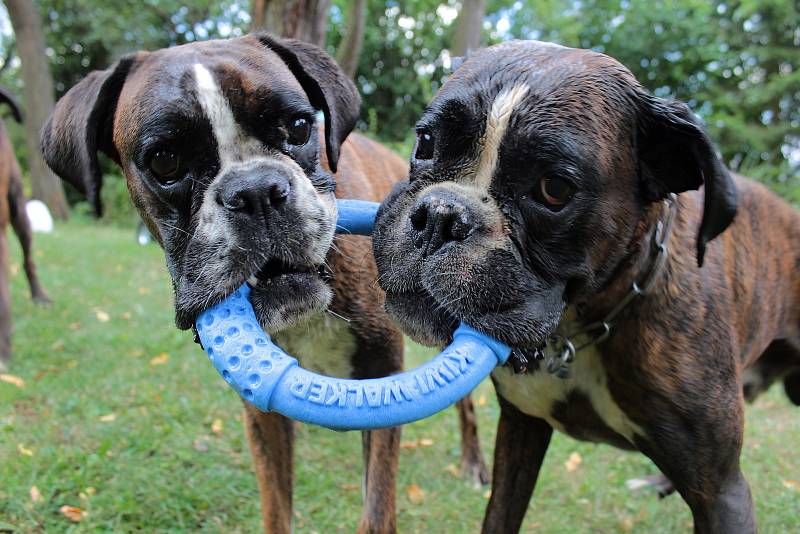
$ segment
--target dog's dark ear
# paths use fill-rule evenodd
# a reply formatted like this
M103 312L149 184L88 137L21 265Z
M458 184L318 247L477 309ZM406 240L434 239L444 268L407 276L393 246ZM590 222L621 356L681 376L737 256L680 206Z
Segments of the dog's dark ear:
M706 244L724 231L734 221L737 205L737 190L734 181L715 153L715 149L703 127L687 106L681 102L665 100L648 95L642 95L643 104L640 118L638 144L641 180L645 198L650 201L665 198L668 194L697 189L704 184L704 211L696 243L698 265L702 267Z
M120 59L115 65L104 71L94 71L67 92L58 102L52 114L43 128L40 142L45 161L56 174L74 186L85 195L99 217L102 213L100 194L102 183L102 175L97 156L98 151L102 151L119 164L119 156L112 141L113 121L119 95L125 80L132 67L137 61L137 56L132 55Z
M341 143L354 128L360 112L360 97L354 84L328 54L316 46L293 39L282 38L262 33L255 35L261 42L280 56L301 84L313 106L323 111L325 118L325 137L328 162L332 171L336 172Z
M13 116L17 123L23 123L23 115L16 99L13 95L6 87L0 86L0 102L6 103L10 108Z

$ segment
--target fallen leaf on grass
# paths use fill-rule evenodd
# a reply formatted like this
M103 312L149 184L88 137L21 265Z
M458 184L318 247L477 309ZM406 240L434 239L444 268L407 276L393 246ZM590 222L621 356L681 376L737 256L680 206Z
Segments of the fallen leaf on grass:
M99 419L102 422L110 422L114 421L117 417L115 413L111 413L100 416Z
M28 449L22 444L18 444L18 450L20 454L24 455L29 457L34 455L34 453L32 450Z
M66 517L71 521L75 522L79 522L83 519L86 514L86 512L80 508L66 505L60 507L59 511Z
M81 323L77 322L72 322L74 323L70 323L68 326L69 329L75 331L80 330L82 327Z
M150 365L154 366L158 365L162 365L167 363L169 359L169 355L167 353L163 352L158 355L154 357L150 360Z
M569 457L569 458L564 465L567 471L568 472L572 472L576 471L582 462L582 459L579 453L573 452Z
M629 532L633 530L634 525L634 521L629 517L626 517L620 521L619 527L622 532Z
M19 388L25 388L25 381L21 378L14 375L6 374L0 374L0 381L6 382L16 386Z
M400 449L415 449L419 447L428 447L434 445L434 440L427 438L422 438L417 440L411 441L401 442Z
M491 489L484 491L483 497L487 500L491 498L491 493L492 495Z
M37 486L33 485L29 490L29 494L31 499L34 503L42 501L43 498Z
M130 320L132 317L132 316L131 312L126 311L121 314L121 317L126 320Z
M47 375L53 373L57 373L61 370L60 369L56 367L48 367L48 368L38 371L35 376L34 374L33 381L38 381L40 380Z
M477 401L477 405L480 407L485 406L487 403L487 399L485 395L480 395Z
M144 286L142 286L138 288L138 293L141 295L145 295L150 293L150 289Z
M96 317L99 322L104 323L108 322L110 319L110 315L106 312L100 309L96 309L95 312Z
M784 486L788 489L796 491L800 490L800 484L799 482L794 480L789 479L787 480L783 480L782 482Z
M53 351L60 351L64 349L65 343L63 339L58 339L52 343L50 349Z
M129 356L137 358L143 355L143 351L138 349L136 349L131 351L130 350Z
M78 361L76 360L69 360L71 361L67 362L67 368L68 368L72 369L77 367L78 363Z
M456 478L460 478L460 470L455 464L451 463L444 468L444 471L450 474L454 477Z
M12 262L9 267L9 270L12 277L16 277L18 275L20 268L19 264L15 262Z
M222 432L223 428L223 423L221 419L217 418L212 421L211 429L214 434L219 434Z
M360 485L356 484L351 484L345 483L340 485L340 489L347 491L354 491L360 489Z
M426 495L425 491L415 484L412 484L406 487L406 493L408 498L411 503L415 504L419 504L423 502Z

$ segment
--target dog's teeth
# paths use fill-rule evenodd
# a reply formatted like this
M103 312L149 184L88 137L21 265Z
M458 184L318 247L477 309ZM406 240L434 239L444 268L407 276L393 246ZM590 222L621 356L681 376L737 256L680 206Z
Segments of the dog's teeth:
M254 287L258 286L259 280L256 276L252 275L247 279L247 283L252 287Z

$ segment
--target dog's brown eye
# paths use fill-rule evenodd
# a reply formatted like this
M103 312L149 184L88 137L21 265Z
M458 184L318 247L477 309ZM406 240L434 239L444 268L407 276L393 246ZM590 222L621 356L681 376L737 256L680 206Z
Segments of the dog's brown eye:
M288 129L288 143L292 145L299 146L305 145L309 139L311 131L311 126L308 120L302 117L291 119Z
M417 133L417 146L415 154L415 159L422 160L430 160L433 156L435 142L433 137L427 130L422 130Z
M170 181L175 179L179 168L179 158L175 153L168 150L160 150L155 153L150 161L150 167L154 174L163 180Z
M572 195L573 191L570 183L562 179L556 178L543 178L540 182L540 188L543 199L551 208L559 209L567 203Z

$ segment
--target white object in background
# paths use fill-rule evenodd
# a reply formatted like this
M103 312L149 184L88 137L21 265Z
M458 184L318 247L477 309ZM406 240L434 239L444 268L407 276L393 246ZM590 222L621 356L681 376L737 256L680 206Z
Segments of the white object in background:
M26 202L26 212L34 232L45 233L52 233L54 225L52 216L48 208L42 201L35 199Z

